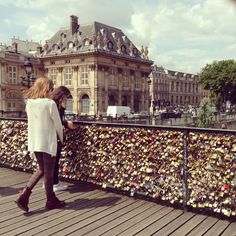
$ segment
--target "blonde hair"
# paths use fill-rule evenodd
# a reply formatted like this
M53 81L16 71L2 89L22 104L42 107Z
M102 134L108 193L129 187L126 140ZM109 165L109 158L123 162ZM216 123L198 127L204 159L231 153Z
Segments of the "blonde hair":
M52 80L47 79L49 78L43 77L39 77L34 83L32 87L28 90L24 92L25 97L30 99L43 98L47 98L49 97L49 93L53 90L53 84Z

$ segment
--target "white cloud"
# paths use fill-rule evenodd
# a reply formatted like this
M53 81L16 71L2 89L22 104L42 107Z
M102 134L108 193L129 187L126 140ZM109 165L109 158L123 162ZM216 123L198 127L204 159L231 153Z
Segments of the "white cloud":
M155 61L158 65L162 65L167 68L193 73L199 72L200 68L216 59L220 59L235 58L236 26L235 28L236 16L236 5L227 0L143 0L129 1L121 0L117 1L105 0L41 0L0 0L0 6L13 6L15 12L4 18L1 24L8 27L12 30L18 28L26 31L23 33L28 35L28 39L39 40L43 41L51 37L60 27L69 26L69 17L71 14L78 15L80 24L97 21L122 29L138 48L142 45L149 47L149 58Z

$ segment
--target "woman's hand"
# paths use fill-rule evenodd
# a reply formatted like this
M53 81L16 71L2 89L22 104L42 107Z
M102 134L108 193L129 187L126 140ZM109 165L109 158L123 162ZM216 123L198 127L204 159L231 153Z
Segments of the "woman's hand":
M77 128L79 126L76 126L73 122L69 120L68 122L67 120L67 127L72 130Z

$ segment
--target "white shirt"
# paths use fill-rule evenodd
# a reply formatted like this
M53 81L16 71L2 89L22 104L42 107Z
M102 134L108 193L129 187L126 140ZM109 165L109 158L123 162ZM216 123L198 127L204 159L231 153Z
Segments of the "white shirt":
M57 145L57 134L63 144L63 128L59 113L56 104L53 100L45 98L40 98L36 99L27 99L26 110L28 118L28 151L33 152L44 152L49 154L56 157Z

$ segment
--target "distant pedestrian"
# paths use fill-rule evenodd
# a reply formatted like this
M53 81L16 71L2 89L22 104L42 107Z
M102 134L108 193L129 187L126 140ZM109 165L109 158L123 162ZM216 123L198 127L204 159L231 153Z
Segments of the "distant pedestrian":
M57 135L59 138L61 143L63 143L63 127L61 123L60 116L55 102L48 97L53 88L52 80L42 77L37 79L32 87L24 93L27 99L26 109L28 120L28 150L33 154L36 159L38 164L38 168L36 171L31 177L25 187L16 201L17 206L28 213L29 209L28 205L29 199L32 190L43 175L44 177L44 181L46 197L47 199L45 207L48 209L60 208L65 206L65 202L58 199L53 190L53 178L55 162L55 158L57 149Z
M72 98L70 91L67 87L63 86L60 86L53 90L53 91L50 96L50 98L54 100L57 105L57 106L60 116L62 124L65 128L74 129L76 128L72 121L66 119L65 116L65 111L67 100L68 98ZM68 187L67 185L63 185L63 184L59 182L59 163L61 155L62 145L60 141L59 140L57 147L56 159L54 173L54 178L53 189L55 192L58 191L66 190Z

